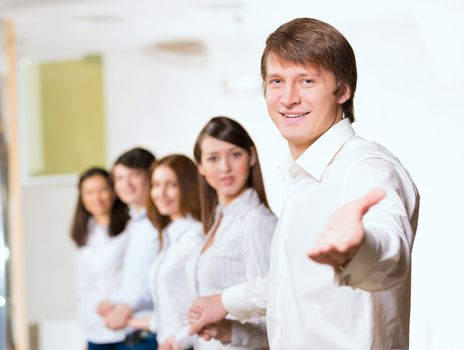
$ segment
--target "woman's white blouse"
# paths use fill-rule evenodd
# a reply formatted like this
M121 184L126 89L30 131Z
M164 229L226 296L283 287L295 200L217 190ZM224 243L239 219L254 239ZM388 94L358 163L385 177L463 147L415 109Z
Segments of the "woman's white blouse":
M266 274L269 267L269 256L271 242L277 219L269 209L261 203L257 194L253 189L248 189L226 207L218 206L216 210L216 218L221 211L223 216L215 234L214 243L202 254L198 253L194 263L189 265L191 271L187 274L194 277L192 282L197 296L203 296L222 293L225 288L245 282ZM198 338L194 349L267 349L268 345L264 318L259 321L244 324L232 320L232 343L225 344L214 340L208 342Z
M193 346L193 337L188 336L186 330L188 326L188 313L194 294L187 281L185 269L187 261L201 248L205 238L203 227L201 223L190 217L183 217L169 224L163 231L163 247L157 258L150 269L150 283L155 313L151 316L150 329L157 334L158 343L162 344L169 337L176 336L177 341L182 348L189 348Z
M119 342L125 338L125 331L113 331L107 328L103 320L96 312L96 308L99 302L105 300L110 299L115 291L118 290L121 280L121 274L127 242L128 235L125 231L114 237L109 237L107 227L98 226L92 219L89 222L89 235L86 245L78 249L76 256L76 280L77 302L78 313L86 340L95 343L108 343Z

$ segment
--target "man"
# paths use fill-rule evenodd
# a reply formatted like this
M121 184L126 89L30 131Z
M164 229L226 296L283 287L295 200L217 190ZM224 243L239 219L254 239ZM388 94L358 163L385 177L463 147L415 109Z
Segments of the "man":
M157 254L159 248L158 235L146 215L145 207L150 190L149 170L155 159L152 153L142 148L134 148L121 155L113 165L113 174L116 194L129 206L131 218L129 225L129 241L124 260L120 291L117 291L115 300L103 301L98 308L99 314L104 317L107 326L112 329L121 329L126 328L128 320L132 317L140 316L151 313L153 309L148 281L148 271ZM147 349L157 349L156 336L147 332L135 332L128 330L128 335L125 342L130 349L138 350Z
M281 171L288 184L288 194L273 241L269 274L264 278L227 289L221 295L195 299L190 312L191 333L197 333L205 338L218 337L221 319L228 313L242 321L266 314L270 349L408 349L409 332L411 252L418 219L419 197L415 186L407 172L391 153L379 145L356 136L351 126L354 119L353 99L356 87L357 74L354 53L346 39L332 26L315 19L299 18L284 24L268 37L261 63L261 69L267 106L270 117L288 143L291 157L281 166Z

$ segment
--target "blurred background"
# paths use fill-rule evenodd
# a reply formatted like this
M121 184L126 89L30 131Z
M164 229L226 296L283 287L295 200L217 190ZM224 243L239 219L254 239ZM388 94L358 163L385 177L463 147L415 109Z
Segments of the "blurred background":
M0 182L1 186L0 259L0 349L14 349L69 350L70 339L75 339L75 349L83 349L76 318L74 287L74 248L69 238L69 227L76 199L77 174L91 165L109 166L120 153L135 146L147 147L160 157L176 151L191 156L194 141L203 124L213 116L224 115L237 119L247 128L257 144L272 209L279 214L286 189L276 169L287 152L287 147L267 116L259 74L259 61L266 37L282 23L296 17L315 17L331 23L347 37L356 52L359 76L355 102L357 122L353 126L362 137L378 141L396 154L410 172L421 193L421 212L413 255L413 273L410 348L415 350L463 349L462 324L464 285L462 281L464 234L462 226L464 126L464 4L457 0L326 1L298 0L106 0L0 0Z

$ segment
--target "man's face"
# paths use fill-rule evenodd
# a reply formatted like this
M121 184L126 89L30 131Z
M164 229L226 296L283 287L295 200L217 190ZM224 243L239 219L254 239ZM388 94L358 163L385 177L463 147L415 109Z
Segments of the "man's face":
M145 170L141 169L129 168L121 164L115 165L113 170L115 191L118 196L124 203L140 208L144 207L148 195L150 190L150 185L147 173Z
M299 65L281 60L271 54L267 59L266 67L267 73L265 80L265 95L268 111L270 116L282 135L288 142L290 150L294 159L298 158L306 149L334 124L340 120L342 115L342 109L341 105L349 99L350 93L347 87L343 89L340 94L334 95L336 88L335 76L330 72L310 64L306 66Z

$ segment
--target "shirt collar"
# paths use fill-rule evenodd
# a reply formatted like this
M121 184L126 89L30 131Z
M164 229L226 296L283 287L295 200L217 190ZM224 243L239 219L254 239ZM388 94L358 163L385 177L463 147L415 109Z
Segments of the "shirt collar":
M228 205L226 207L222 207L219 203L216 210L216 216L221 210L224 215L228 215L232 213L236 213L241 211L246 210L247 213L251 206L252 207L258 206L260 202L259 198L255 190L251 188L249 188L246 190L236 198Z
M172 222L167 226L165 230L168 237L173 240L177 240L182 236L183 232L191 226L194 221L194 219L189 215L187 215L187 216L179 218L173 222Z
M133 221L137 221L141 220L147 216L146 213L146 209L144 208L141 210L137 211L134 207L130 207L129 212L129 214L131 218Z
M303 171L305 171L319 181L320 181L325 170L343 146L355 133L348 118L344 118L328 130L321 136L309 147L304 152L297 160L293 161L289 155L280 167L280 170L284 178L295 177Z

